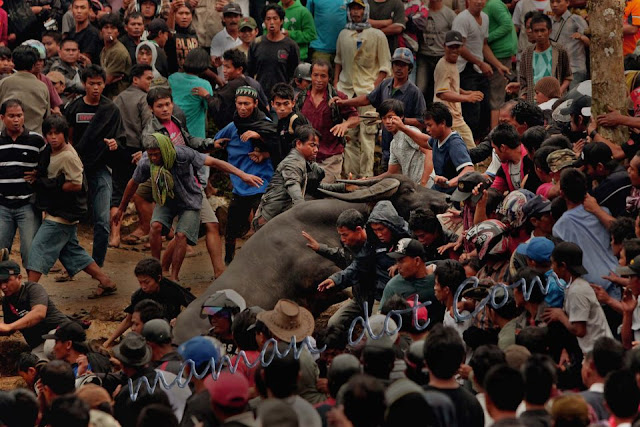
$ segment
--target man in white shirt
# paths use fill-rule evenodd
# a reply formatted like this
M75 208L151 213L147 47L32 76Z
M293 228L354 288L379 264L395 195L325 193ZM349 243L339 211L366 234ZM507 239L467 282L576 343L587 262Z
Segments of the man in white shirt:
M242 44L242 41L239 37L239 21L243 14L241 7L236 3L227 3L223 9L223 21L225 28L214 36L211 42L210 54L212 59L213 64L217 67L217 71L219 76L223 75L222 59L223 53L227 50L236 48Z

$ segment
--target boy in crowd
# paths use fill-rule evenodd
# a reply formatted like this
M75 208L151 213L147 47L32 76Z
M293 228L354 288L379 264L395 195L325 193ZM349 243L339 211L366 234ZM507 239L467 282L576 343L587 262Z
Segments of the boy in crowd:
M258 35L258 29L257 24L254 18L250 17L244 17L240 19L238 27L239 33L239 37L242 42L236 49L242 52L248 57L249 49L252 43Z
M34 238L26 267L29 281L37 283L42 274L47 274L58 258L71 277L82 270L100 282L99 287L103 293L95 293L89 296L90 299L115 293L116 285L100 268L78 242L77 227L79 220L85 216L87 209L87 186L84 175L82 163L74 148L68 142L69 126L63 117L54 115L47 118L43 124L43 130L48 144L44 154L49 157L47 170L35 182L39 207L45 211L45 217Z
M520 140L520 136L514 126L506 123L500 123L497 127L492 130L489 136L494 152L500 160L501 166L496 174L494 181L491 187L502 193L506 191L513 191L522 188L532 190L532 188L523 187L523 182L526 176L533 171L533 161L528 157L526 149Z
M62 36L59 32L53 31L46 31L42 36L42 42L45 46L46 54L45 64L43 72L47 74L54 60L58 59L58 55L60 46L62 40Z
M112 99L125 89L127 86L126 78L130 70L133 61L130 57L126 47L118 40L120 21L116 14L108 14L99 19L100 32L104 43L104 47L100 54L100 64L107 74L104 96Z
M427 186L432 169L430 152L428 156L422 151L428 151L422 148L397 126L398 122L403 121L404 117L404 107L403 102L393 98L383 101L377 110L381 118L385 129L393 135L390 147L390 157L387 171L377 177L380 178L393 174L403 174L415 182L423 186ZM421 133L419 129L411 126L405 126L415 133Z
M294 112L295 98L294 89L289 85L285 83L278 83L273 87L271 95L271 106L278 116L277 129L279 140L279 144L276 150L271 150L270 156L275 171L279 164L289 153L294 146L294 136L297 129L302 125L308 124L307 119L300 113Z
M454 312L454 298L458 289L466 279L466 274L464 268L458 261L450 260L445 260L438 264L435 273L435 281L434 290L436 299L445 307L445 311L443 325L453 328L462 337L465 330L470 327L472 322L469 311L460 311L460 315L470 317L466 320L458 320Z
M12 74L13 72L14 64L13 66L12 54L11 50L5 46L0 46L0 80Z
M119 337L133 325L132 318L138 303L144 300L151 300L159 303L162 307L164 312L163 317L173 323L176 317L180 314L181 308L189 305L196 298L189 291L178 284L162 276L162 268L160 262L154 258L146 258L138 262L134 270L134 273L140 285L140 289L136 290L131 297L131 304L124 309L126 316L108 340L104 343L104 347L108 348L112 346L115 340Z
M612 337L604 312L591 286L583 277L587 272L582 263L583 251L576 244L569 242L560 242L552 252L552 267L557 276L568 284L565 290L564 308L549 308L545 310L544 318L547 323L559 322L566 327L569 332L576 336L583 354L592 351L595 341L602 336Z

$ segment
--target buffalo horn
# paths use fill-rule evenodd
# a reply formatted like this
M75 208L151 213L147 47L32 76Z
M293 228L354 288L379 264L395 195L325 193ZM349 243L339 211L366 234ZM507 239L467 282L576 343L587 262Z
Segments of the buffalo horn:
M341 179L336 180L336 182L365 187L366 186L371 186L380 182L383 178L372 178L370 179L361 179L357 180Z
M400 184L399 180L392 178L384 178L377 183L367 187L356 190L352 192L340 193L319 189L324 194L336 198L336 199L351 202L372 202L385 199L395 194Z

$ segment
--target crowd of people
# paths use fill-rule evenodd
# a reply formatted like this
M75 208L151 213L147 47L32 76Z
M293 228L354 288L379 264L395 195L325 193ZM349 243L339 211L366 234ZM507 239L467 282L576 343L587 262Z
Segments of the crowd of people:
M235 0L0 0L0 281L3 314L0 335L20 332L31 351L20 355L16 368L27 387L0 393L0 426L401 426L640 426L640 109L640 0L627 0L621 29L629 110L592 115L588 17L581 2L570 0ZM185 254L204 237L215 279L233 262L237 241L285 212L325 192L349 193L362 182L400 176L450 202L445 213L421 206L404 217L392 198L371 205L367 216L357 209L342 210L335 223L338 248L305 231L299 236L309 250L333 262L339 271L314 286L318 297L351 288L351 295L322 327L307 308L290 299L280 299L274 307L250 306L233 288L217 291L197 307L212 329L175 346L172 334L178 315L198 297L179 283ZM84 271L99 283L88 299L96 300L119 294L107 271L109 248L142 244L151 254L138 262L133 272L140 285L124 310L124 319L99 349L87 343L88 322L67 317L38 281L60 262L65 281ZM226 227L223 231L208 196L231 190ZM91 255L77 239L80 222L88 222L94 231ZM610 141L598 128L630 127L629 141ZM132 203L139 222L131 234L121 235L122 219ZM214 188L211 169L230 175L229 188ZM18 232L20 263L9 258ZM275 221L264 232L277 233Z

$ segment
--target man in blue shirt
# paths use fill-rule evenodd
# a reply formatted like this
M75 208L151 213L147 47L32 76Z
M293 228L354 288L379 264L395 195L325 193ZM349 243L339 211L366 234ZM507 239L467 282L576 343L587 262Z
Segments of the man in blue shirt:
M313 16L316 28L317 38L310 43L310 46L313 51L312 56L312 60L323 58L332 64L336 53L336 47L337 41L340 31L344 28L347 18L346 4L345 0L308 0L306 6Z
M249 216L251 212L256 210L273 174L273 167L269 157L269 150L278 145L278 138L276 126L258 108L258 93L252 86L241 86L236 91L234 120L216 134L215 139L228 138L227 150L229 163L244 172L258 176L263 179L263 184L258 187L248 185L239 178L232 175L233 193L228 212L228 221L225 238L225 262L228 266L234 256L236 239L243 236L249 229Z

